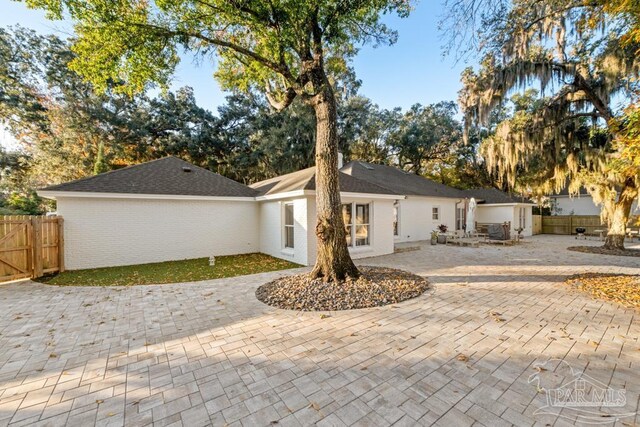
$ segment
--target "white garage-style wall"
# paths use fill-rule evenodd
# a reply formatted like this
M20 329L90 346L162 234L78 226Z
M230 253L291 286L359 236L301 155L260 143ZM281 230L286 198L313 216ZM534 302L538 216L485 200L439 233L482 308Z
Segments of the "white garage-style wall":
M526 204L492 205L485 205L481 204L477 206L476 215L476 222L485 224L511 222L511 232L515 234L515 229L519 228L519 208L525 208L525 226L522 235L527 236L532 236L532 205Z
M600 215L600 208L594 204L592 197L588 195L582 195L573 197L565 196L560 196L554 197L556 202L554 208L553 214L562 215Z
M430 239L430 233L434 230L441 224L445 224L451 232L455 229L455 212L456 202L463 201L462 199L440 198L410 196L405 199L399 201L399 231L395 241L399 242L422 241ZM439 207L439 219L433 220L432 207Z
M575 197L565 196L555 196L551 197L555 200L555 206L551 215L595 215L599 216L601 212L601 208L594 203L591 196L583 194ZM636 215L640 214L640 210L637 201L632 204L631 215Z
M57 204L58 212L65 219L65 262L68 269L77 269L146 263L257 252L260 250L259 215L259 205L256 201L116 198L58 197Z

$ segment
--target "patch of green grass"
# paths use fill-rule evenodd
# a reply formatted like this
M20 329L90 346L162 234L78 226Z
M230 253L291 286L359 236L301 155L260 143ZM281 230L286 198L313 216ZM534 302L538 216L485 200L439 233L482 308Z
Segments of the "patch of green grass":
M216 257L215 266L209 266L209 258L203 258L126 266L67 271L60 274L42 277L36 281L53 285L66 286L125 286L149 284L160 284L199 281L245 275L300 267L300 265L259 253Z

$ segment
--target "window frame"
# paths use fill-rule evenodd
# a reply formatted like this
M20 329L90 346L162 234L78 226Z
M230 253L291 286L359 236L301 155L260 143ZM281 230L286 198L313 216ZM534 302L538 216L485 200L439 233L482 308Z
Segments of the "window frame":
M440 205L433 205L432 208L431 217L432 215L432 221L440 221L440 214L441 210Z
M371 234L372 226L372 202L365 202L367 203L353 201L348 203L341 203L341 210L346 206L350 206L351 218L350 223L344 223L347 243L348 248L364 248L372 246L372 232ZM357 244L356 229L358 227L362 227L366 227L367 233L367 244ZM358 206L366 206L367 212L368 222L360 224L357 221L357 210ZM343 215L343 222L344 220L344 213ZM347 230L351 230L348 233Z
M521 228L524 230L526 227L526 208L522 207L520 207L519 210L519 228Z
M283 226L283 248L286 250L291 250L295 249L295 229L294 202L283 203L283 218L282 222ZM291 206L291 224L287 224L287 208ZM288 231L289 227L291 230L291 246L288 246L289 243L288 238Z
M464 230L464 229L466 225L466 209L463 207L456 207L456 219L455 217L456 223L456 230Z
M394 237L399 237L400 235L400 204L397 200L393 205L393 212L394 216L392 224L393 228Z

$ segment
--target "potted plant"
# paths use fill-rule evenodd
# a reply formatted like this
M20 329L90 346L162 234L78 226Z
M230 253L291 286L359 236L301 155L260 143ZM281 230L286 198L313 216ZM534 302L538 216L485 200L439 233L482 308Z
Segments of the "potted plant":
M438 240L438 234L439 234L437 230L433 230L431 233L431 245L436 245Z
M444 224L441 224L437 227L440 233L439 235L438 233L437 239L438 243L445 244L446 244L447 240L447 236L443 233L446 233L448 229L448 226Z
M524 232L524 228L520 227L518 228L515 229L515 230L517 234L517 241L519 241L521 240L523 236L522 235L523 230Z

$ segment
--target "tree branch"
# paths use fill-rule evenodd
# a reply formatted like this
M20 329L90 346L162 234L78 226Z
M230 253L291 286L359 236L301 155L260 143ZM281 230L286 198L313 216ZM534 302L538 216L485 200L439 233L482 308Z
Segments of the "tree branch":
M266 98L269 103L272 107L278 111L281 111L288 107L293 102L297 95L296 91L291 87L287 88L285 92L282 100L277 100L272 94L270 85L267 81L267 87L265 91Z

